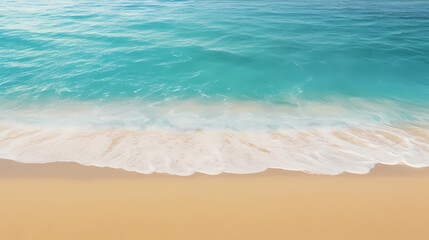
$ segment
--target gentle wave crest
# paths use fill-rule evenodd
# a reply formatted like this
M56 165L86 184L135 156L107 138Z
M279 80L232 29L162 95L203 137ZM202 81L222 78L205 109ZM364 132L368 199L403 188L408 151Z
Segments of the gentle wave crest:
M44 128L34 128L23 126L15 126L1 125L0 157L31 163L40 163L60 161L73 161L84 165L105 166L146 173L158 172L180 175L190 175L196 172L209 174L230 173L253 173L272 168L300 171L318 174L339 174L345 172L364 174L369 172L376 163L391 164L404 164L415 167L429 166L429 128L413 126L381 126L374 128L319 128L308 130L251 131L247 132L228 130L197 130L182 132L154 130L120 129L91 130Z
M424 108L404 113L406 106L397 106L391 102L370 102L360 99L331 102L325 105L318 102L301 102L300 107L243 102L213 103L204 103L193 101L175 101L167 103L130 102L123 104L58 103L39 107L32 110L19 108L0 111L11 121L2 120L0 126L0 157L25 162L39 162L72 161L86 165L105 166L146 173L158 172L180 175L188 175L198 172L210 174L228 173L250 173L259 172L269 168L276 168L308 172L318 174L339 174L343 172L366 173L377 163L392 164L404 164L415 167L429 166L429 125L426 124L428 115Z

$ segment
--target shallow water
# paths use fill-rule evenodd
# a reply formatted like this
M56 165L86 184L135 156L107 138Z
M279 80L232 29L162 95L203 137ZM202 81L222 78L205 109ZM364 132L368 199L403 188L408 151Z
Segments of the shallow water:
M147 173L160 172L183 175L199 172L214 174L222 172L250 173L270 168L279 168L326 174L346 172L367 173L375 163L405 164L417 167L429 166L429 1L326 1L215 1L127 1L61 0L57 1L0 1L0 157L26 162L74 161L87 165L108 166Z

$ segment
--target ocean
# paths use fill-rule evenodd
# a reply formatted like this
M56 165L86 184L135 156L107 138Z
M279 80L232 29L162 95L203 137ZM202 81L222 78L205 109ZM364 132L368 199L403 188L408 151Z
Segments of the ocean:
M58 0L54 1L2 0L0 4L0 157L30 163L69 161L85 165L104 166L146 173L158 172L179 175L260 172L270 168L309 172L316 174L367 173L377 164L404 164L414 167L429 166L429 1L397 0L267 0L263 1L245 0Z

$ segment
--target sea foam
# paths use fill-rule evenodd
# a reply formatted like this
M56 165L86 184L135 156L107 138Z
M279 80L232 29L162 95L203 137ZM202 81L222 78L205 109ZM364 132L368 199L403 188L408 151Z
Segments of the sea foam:
M214 105L201 104L191 101L168 104L142 103L127 104L122 108L110 105L69 104L69 109L44 106L45 111L16 109L8 111L8 119L14 119L13 122L2 121L0 128L0 157L31 163L42 163L60 161L73 161L84 165L105 166L144 173L158 172L180 175L190 175L196 172L209 174L230 173L253 173L273 168L307 172L316 174L367 173L376 163L391 164L404 164L415 167L429 166L429 126L424 124L426 115L420 111L412 115L414 120L384 118L382 109L387 106L391 109L396 109L392 103L371 103L355 99L354 104L360 104L371 110L373 114L350 112L338 102L330 102L325 108L312 106L311 102L303 103L299 114L284 106L265 106L254 103L229 103L228 108L223 104ZM68 105L59 102L58 106ZM156 112L153 106L158 106Z

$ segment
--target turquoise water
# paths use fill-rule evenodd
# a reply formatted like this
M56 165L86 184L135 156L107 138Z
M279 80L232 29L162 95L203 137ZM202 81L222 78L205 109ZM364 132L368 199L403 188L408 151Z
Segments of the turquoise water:
M345 171L365 172L376 163L403 163L415 166L429 165L428 143L429 103L429 2L389 0L317 1L262 1L216 0L164 1L59 0L55 1L0 1L0 144L0 156L26 161L76 161L84 164L119 167L142 172L166 172L185 175L197 171L209 173L259 171L269 167L333 174ZM50 144L77 144L77 135L89 143L74 150L88 153L82 156L63 150L55 154L41 145L40 140L49 136ZM188 159L196 150L204 156L214 156L208 167L196 159L196 165ZM170 148L180 146L169 154L141 155L142 150ZM234 159L253 159L257 164L249 170L244 163L230 163ZM273 136L276 132L293 137L278 144ZM217 131L214 136L196 137L195 132ZM342 156L335 144L354 154ZM113 147L111 157L100 144ZM205 138L221 140L222 144L206 142ZM383 151L392 154L392 162L384 157ZM301 134L310 134L312 140L304 141ZM352 128L364 129L365 133L350 132ZM172 162L186 162L185 166L172 166ZM159 135L148 137L148 130L156 131ZM348 137L338 137L337 131L344 131ZM350 158L357 164L344 167ZM84 138L94 132L99 138ZM233 134L228 141L224 141L227 133ZM160 141L148 144L148 139ZM367 153L378 148L379 153ZM314 155L314 148L322 154Z

